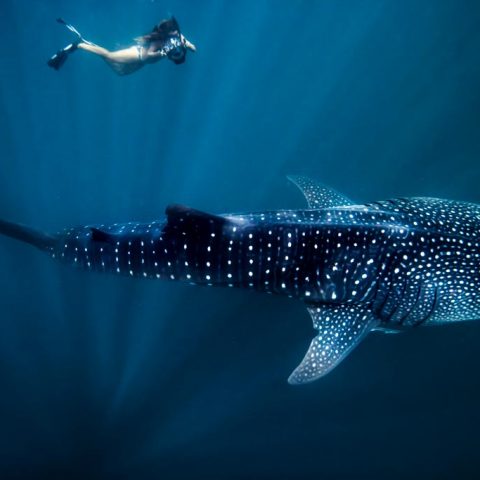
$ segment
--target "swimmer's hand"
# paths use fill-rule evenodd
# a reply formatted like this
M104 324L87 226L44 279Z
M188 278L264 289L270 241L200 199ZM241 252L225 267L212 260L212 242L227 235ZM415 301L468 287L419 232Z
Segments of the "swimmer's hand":
M162 50L159 50L155 51L148 51L147 56L150 58L158 58L165 57L168 55Z

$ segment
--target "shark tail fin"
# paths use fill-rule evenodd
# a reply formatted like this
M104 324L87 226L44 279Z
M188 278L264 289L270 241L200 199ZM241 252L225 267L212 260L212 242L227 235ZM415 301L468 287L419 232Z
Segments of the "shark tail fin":
M32 245L42 250L50 250L55 244L55 237L15 223L0 220L0 234Z

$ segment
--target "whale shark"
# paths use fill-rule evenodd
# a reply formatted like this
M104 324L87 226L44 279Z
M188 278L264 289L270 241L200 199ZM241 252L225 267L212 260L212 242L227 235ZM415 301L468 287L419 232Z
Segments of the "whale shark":
M235 287L294 298L303 302L318 333L313 339L304 358L288 379L290 384L302 384L316 380L332 370L372 331L394 333L421 326L480 318L480 204L421 197L395 199L359 204L318 182L303 176L289 176L290 180L302 191L307 202L306 209L227 214L213 214L180 205L171 205L166 208L164 219L147 223L121 223L109 225L87 225L67 229L55 235L46 234L15 223L0 220L0 233L35 246L61 262L91 271L145 278L188 282L195 285Z

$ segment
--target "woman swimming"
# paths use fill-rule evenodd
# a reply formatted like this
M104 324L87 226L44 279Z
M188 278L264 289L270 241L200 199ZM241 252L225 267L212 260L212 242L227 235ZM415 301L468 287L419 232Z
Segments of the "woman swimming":
M182 35L177 20L173 17L168 20L164 20L154 27L151 33L135 38L136 45L120 50L110 51L84 39L78 31L71 25L59 18L57 22L61 23L78 37L77 41L68 45L51 57L47 63L51 67L57 70L61 68L70 54L79 49L95 54L103 58L108 65L119 75L125 75L133 73L147 64L154 63L163 58L167 58L176 64L180 64L185 61L187 50L196 51L196 47Z

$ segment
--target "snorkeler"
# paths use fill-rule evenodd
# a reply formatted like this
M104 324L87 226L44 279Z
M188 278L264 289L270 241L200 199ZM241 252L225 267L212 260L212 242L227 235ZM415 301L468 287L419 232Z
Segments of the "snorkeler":
M135 38L136 45L120 50L110 51L84 39L76 28L59 18L57 22L63 25L77 36L77 40L59 51L48 60L47 64L56 70L60 69L70 55L78 49L84 50L102 57L109 66L119 75L125 75L133 73L147 64L155 63L163 58L167 58L176 64L184 63L188 49L195 52L197 48L182 35L177 20L173 17L168 20L164 20L154 27L151 33Z

